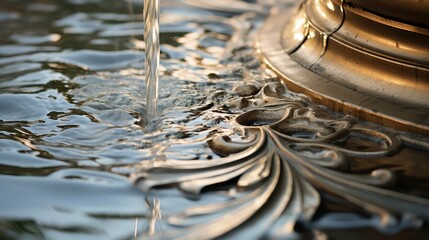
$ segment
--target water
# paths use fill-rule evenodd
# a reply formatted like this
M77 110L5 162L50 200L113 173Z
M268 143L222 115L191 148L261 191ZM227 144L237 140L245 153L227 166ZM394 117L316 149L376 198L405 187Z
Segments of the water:
M176 189L165 189L145 194L128 179L145 163L158 163L170 158L180 161L203 160L219 160L220 156L211 148L213 139L220 135L228 135L231 140L241 140L243 136L234 131L232 123L237 115L264 102L246 100L247 96L256 93L267 83L279 83L273 73L261 66L253 48L253 36L269 10L268 1L233 1L175 0L161 1L160 25L159 90L158 112L152 116L148 113L150 101L144 101L144 91L154 86L141 85L150 71L142 71L149 59L143 53L145 42L140 33L143 26L142 1L94 0L35 0L30 3L24 0L2 0L0 7L1 38L0 47L0 239L132 239L136 236L152 236L170 229L165 218L190 207L231 199L224 189L203 195L199 201L183 197L183 193ZM400 170L414 177L425 177L425 161L417 161L418 170L405 165ZM319 155L334 155L322 148L312 149L297 144L296 149L305 149L309 158ZM368 172L366 163L376 164L374 160L358 159L354 163L357 171ZM154 130L145 128L155 115L160 122ZM355 146L361 137L357 135L344 143L344 147ZM406 186L403 191L421 191L426 186ZM402 165L401 159L393 161L385 161L385 165ZM336 209L336 204L322 205L322 209ZM273 121L259 123L266 124L280 120L281 116L274 116ZM382 141L379 145L370 144L372 148L383 147ZM371 238L378 238L377 234L370 232ZM419 155L424 159L425 154L422 150ZM372 149L363 144L362 149ZM290 133L296 137L300 134Z
M144 93L145 71L144 42L140 32L143 28L142 1L132 1L134 12L130 15L128 1L106 0L85 0L45 1L4 0L0 5L1 34L0 51L0 239L128 239L136 233L158 231L163 227L155 223L156 199L146 199L146 194L132 184L127 177L141 161L171 158L184 160L220 158L209 147L207 141L217 134L229 134L233 132L230 123L235 110L222 107L237 97L231 90L236 84L244 82L260 87L267 81L273 81L271 73L259 69L259 61L254 58L251 38L247 41L237 33L236 28L244 26L253 31L262 16L242 17L235 12L203 10L186 5L181 1L163 1L161 7L159 84L164 87L159 89L158 116L161 122L155 131L148 132L145 127L149 121ZM179 192L168 192L169 201L184 207L192 205L193 201L184 199ZM235 59L225 59L236 47L241 49ZM167 201L161 201L160 207L168 206ZM209 202L220 197L214 196Z
M160 53L159 45L160 41L159 36L159 0L145 0L143 13L145 26L144 27L145 53L146 53L145 66L146 95L147 105L146 116L149 121L155 118L157 114L158 96L158 83L159 79L158 72Z

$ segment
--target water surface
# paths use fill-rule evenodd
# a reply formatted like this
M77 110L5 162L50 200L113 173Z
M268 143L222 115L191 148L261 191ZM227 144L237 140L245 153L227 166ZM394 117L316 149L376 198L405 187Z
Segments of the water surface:
M181 1L162 1L160 35L161 49L159 103L159 119L152 123L156 131L148 131L147 127L144 74L144 52L142 8L142 1L92 0L39 0L30 2L22 0L3 0L0 7L1 38L0 43L0 217L0 239L130 239L137 233L159 231L162 226L154 226L156 199L150 198L133 186L127 178L136 164L152 159L213 159L220 158L208 147L207 140L217 133L232 133L229 123L235 112L222 106L238 95L230 90L244 81L259 87L265 82L272 80L273 74L261 70L252 49L252 38L247 36L265 15L265 6L245 17L238 14L242 9L228 9L205 10L186 5ZM174 191L166 191L168 198L183 208L193 203ZM222 196L213 196L206 199L212 202ZM243 52L233 56L232 50ZM200 1L193 1L197 7Z

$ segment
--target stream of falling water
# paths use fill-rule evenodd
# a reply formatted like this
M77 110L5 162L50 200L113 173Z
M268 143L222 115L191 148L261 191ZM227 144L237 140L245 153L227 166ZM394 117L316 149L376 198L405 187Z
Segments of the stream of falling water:
M149 122L156 117L157 113L158 91L158 79L159 81L158 71L160 55L160 51L159 26L159 0L145 0L144 3L143 15L144 17L144 29L145 51L146 58L145 59L145 71L146 91L147 107L146 111L147 115L147 121Z

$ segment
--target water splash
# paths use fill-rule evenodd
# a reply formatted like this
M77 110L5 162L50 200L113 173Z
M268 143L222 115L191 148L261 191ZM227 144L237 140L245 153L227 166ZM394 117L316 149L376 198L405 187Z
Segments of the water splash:
M158 79L159 81L158 71L160 55L159 24L159 0L144 0L144 7L143 12L145 28L144 29L144 37L146 45L145 50L146 57L145 62L145 79L146 83L147 113L147 121L149 122L156 117L157 113L158 91Z

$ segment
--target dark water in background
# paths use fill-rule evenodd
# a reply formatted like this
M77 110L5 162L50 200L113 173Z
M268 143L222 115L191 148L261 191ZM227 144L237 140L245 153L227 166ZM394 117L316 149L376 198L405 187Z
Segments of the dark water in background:
M259 86L272 79L272 74L261 70L252 49L252 30L259 24L267 9L263 5L244 15L238 14L240 8L223 11L221 6L215 11L191 8L180 1L161 1L161 49L159 119L151 124L156 126L156 131L146 131L144 84L144 51L142 13L142 3L114 0L2 0L0 4L0 104L0 239L130 239L136 233L162 231L162 226L153 224L160 215L158 199L149 199L129 182L127 176L140 161L157 158L192 159L211 159L218 158L207 145L207 140L216 133L232 133L228 122L234 115L233 111L223 109L223 104L234 97L233 88L237 83L248 82ZM193 203L181 197L177 192L167 191L168 200L183 208ZM222 197L209 195L207 201ZM232 50L240 53L229 59Z

